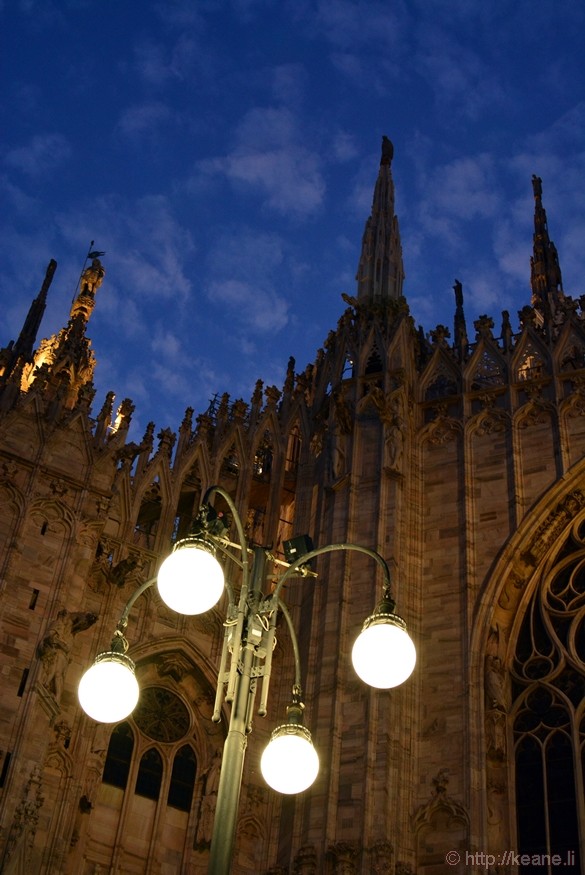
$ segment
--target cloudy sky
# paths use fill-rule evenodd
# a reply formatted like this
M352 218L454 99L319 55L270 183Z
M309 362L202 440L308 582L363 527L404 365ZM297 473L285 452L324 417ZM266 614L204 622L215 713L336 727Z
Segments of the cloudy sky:
M98 360L96 414L108 389L135 402L134 428L140 437L148 421L177 430L187 406L203 411L216 392L249 400L256 379L281 386L290 354L303 371L345 308L340 293L353 294L363 226L370 209L383 133L395 142L393 168L406 271L405 293L415 320L428 332L439 322L452 327L454 278L463 282L468 329L480 314L512 316L530 299L529 273L533 220L532 174L541 175L550 233L558 248L566 293L585 294L585 4L578 0L341 0L116 0L0 0L0 63L3 100L0 117L0 347L17 336L51 257L59 262L40 336L48 336L64 325L89 245L105 252L106 276L88 332Z

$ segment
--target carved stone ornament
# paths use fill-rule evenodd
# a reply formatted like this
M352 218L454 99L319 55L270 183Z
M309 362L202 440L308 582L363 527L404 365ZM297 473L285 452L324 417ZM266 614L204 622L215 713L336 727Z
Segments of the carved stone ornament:
M463 805L448 795L447 790L449 780L447 769L441 769L432 781L434 788L430 799L419 807L414 816L414 823L416 832L422 827L433 822L437 814L442 813L447 814L449 823L457 823L469 827L469 816Z
M317 853L313 845L308 845L301 848L295 856L293 868L294 875L317 875Z
M39 811L44 801L41 771L40 766L34 766L26 785L21 799L16 808L10 829L4 857L0 864L2 872L6 875L22 875L30 871L29 862L39 818Z
M337 842L329 847L328 856L334 861L334 871L335 875L356 875L357 871L356 864L356 858L358 857L359 849L356 843L352 842Z

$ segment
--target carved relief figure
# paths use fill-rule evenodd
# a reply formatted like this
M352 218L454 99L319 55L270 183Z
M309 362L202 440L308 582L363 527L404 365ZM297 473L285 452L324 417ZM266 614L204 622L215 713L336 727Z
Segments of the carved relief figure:
M330 454L331 476L333 480L337 480L347 472L347 441L353 425L351 408L342 391L333 394L334 412L334 421L333 430L330 436Z
M57 702L59 702L63 691L65 675L70 659L70 653L74 636L79 632L89 628L97 621L97 615L84 612L70 612L65 609L58 612L57 618L46 634L39 646L38 653L42 663L42 682L48 691L53 694Z

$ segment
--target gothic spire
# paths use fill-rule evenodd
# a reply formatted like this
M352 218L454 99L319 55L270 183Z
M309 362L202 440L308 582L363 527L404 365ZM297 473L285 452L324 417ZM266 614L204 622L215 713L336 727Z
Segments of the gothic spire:
M45 278L38 295L33 301L29 309L25 322L13 349L15 357L23 356L27 361L31 359L38 332L45 311L48 291L53 279L57 264L55 260L51 259L47 268Z
M404 275L398 220L394 213L394 188L391 170L391 163L393 156L393 145L385 135L382 140L382 151L379 172L374 191L371 215L366 223L362 243L362 247L356 279L358 286L358 300L363 301L379 302L401 298Z
M532 181L535 203L533 246L533 254L531 258L531 272L532 306L539 311L546 323L555 312L557 299L563 296L562 277L556 247L550 239L548 230L546 212L542 204L542 179L533 174Z
M453 287L455 295L456 307L454 322L454 348L460 362L464 362L467 358L468 342L468 338L463 305L463 290L461 282L456 279Z
M42 319L46 308L47 296L57 265L55 260L51 259L46 271L46 275L38 295L32 302L23 326L16 342L11 342L8 347L0 351L0 382L4 383L14 377L18 383L24 365L32 363L34 347Z
M86 337L86 326L95 305L95 294L102 283L105 271L98 257L104 253L90 252L88 256L92 258L91 264L82 272L78 294L73 301L67 326L49 338L42 340L38 348L32 354L22 373L21 387L24 392L40 390L48 400L57 395L60 405L66 409L72 410L80 399L87 396L92 391L95 360L90 340Z

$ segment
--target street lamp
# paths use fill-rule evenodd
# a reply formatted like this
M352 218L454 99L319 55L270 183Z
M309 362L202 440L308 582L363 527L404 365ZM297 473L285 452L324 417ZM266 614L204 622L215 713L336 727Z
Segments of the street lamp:
M305 551L289 564L275 558L265 547L248 547L240 517L230 495L219 486L212 486L206 493L190 536L177 542L156 576L145 581L129 599L120 617L109 651L100 653L80 681L78 695L83 710L98 722L113 723L125 719L137 706L139 690L133 661L127 656L128 644L125 634L130 611L139 596L156 583L162 600L176 612L195 615L213 608L225 590L229 598L212 721L220 722L223 700L232 706L221 766L208 872L212 875L226 875L230 872L247 737L251 728L258 678L262 678L258 715L266 716L277 618L283 615L290 633L294 656L295 676L285 722L275 729L261 759L261 771L268 785L285 795L301 792L311 786L318 773L319 762L309 730L304 726L299 647L289 612L280 595L283 586L293 575L316 576L307 565L313 558L334 551L357 551L372 557L381 567L384 579L384 596L372 615L367 618L353 648L352 659L357 675L372 687L387 689L399 685L413 673L416 651L390 595L390 576L387 564L377 551L345 542ZM224 498L237 529L238 543L227 540L225 523L210 503L215 494ZM241 569L241 584L238 599L230 581L225 578L216 554L229 558ZM265 593L267 560L286 569Z

